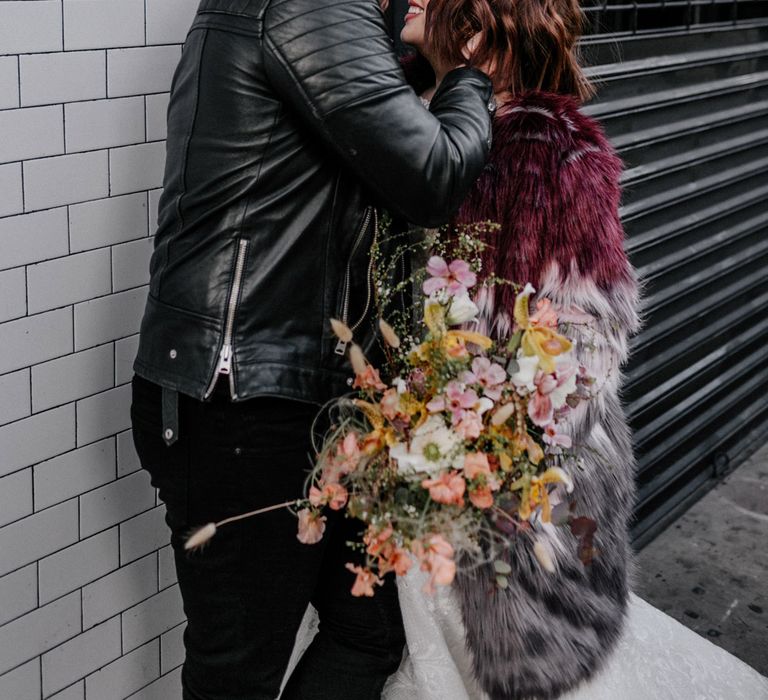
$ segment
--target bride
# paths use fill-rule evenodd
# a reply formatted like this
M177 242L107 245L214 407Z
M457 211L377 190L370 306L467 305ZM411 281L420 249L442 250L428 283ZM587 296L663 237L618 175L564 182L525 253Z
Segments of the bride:
M578 63L576 49L582 19L578 0L411 0L401 39L419 52L404 65L411 83L427 103L448 68L464 61L490 69L497 100L491 157L485 170L453 221L457 224L491 220L500 224L484 255L483 274L532 283L541 294L567 313L588 314L597 319L600 332L576 339L579 361L600 384L599 399L581 404L568 418L570 437L580 453L580 470L574 474L576 513L596 520L593 560L585 566L578 557L576 538L542 525L536 539L546 545L545 567L524 533L509 543L512 572L506 590L493 587L495 575L491 568L460 572L452 588L428 596L416 570L397 582L409 650L398 672L389 681L382 696L387 700L521 700L529 698L563 698L569 700L768 699L768 679L630 594L631 558L627 529L634 497L631 440L618 395L628 336L637 331L637 283L623 248L624 234L618 217L620 162L598 125L578 109L593 92ZM475 300L480 308L480 331L500 339L510 334L513 292L509 287L499 287ZM296 657L311 635L311 623L297 645ZM470 45L473 55L462 57L460 47Z

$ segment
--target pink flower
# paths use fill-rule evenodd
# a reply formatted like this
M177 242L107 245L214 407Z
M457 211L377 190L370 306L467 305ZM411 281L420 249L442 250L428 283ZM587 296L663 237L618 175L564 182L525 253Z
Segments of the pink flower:
M460 383L456 381L452 381L446 386L444 394L435 398L427 404L427 409L431 412L449 411L452 415L452 421L454 425L458 424L461 420L465 412L474 408L478 403L479 399L475 391L467 389Z
M472 371L464 372L461 376L461 381L467 384L480 384L483 388L483 395L495 401L499 400L501 396L501 385L506 381L506 373L503 367L496 363L492 363L488 358L482 357L477 357L473 360L472 367Z
M382 391L386 389L386 385L382 381L379 374L379 371L370 365L366 365L364 372L357 374L353 386L354 388L369 389L373 389L378 391Z
M544 427L552 422L555 410L564 407L567 397L576 390L576 368L572 365L563 363L559 365L554 373L545 373L539 370L534 379L536 390L529 399L528 408L529 417L537 425Z
M326 517L305 508L298 512L298 516L299 520L298 527L297 539L304 544L314 544L318 542L322 539L326 525Z
M426 295L430 295L442 289L446 289L449 295L453 296L463 293L476 284L477 279L475 274L471 271L468 262L461 260L455 260L448 265L442 257L432 255L427 264L427 272L432 276L423 283L423 290Z
M356 597L374 597L374 585L380 585L384 582L369 569L347 563L346 568L357 575L351 591L352 595Z
M551 423L545 427L542 437L544 443L552 447L561 447L567 449L572 446L572 441L569 435L557 432L556 424Z
M482 419L478 413L474 411L465 411L460 421L455 427L456 432L465 440L472 440L478 438L482 432L483 426Z
M432 479L427 479L422 481L422 487L428 489L431 497L435 502L441 503L449 505L453 504L463 507L464 503L463 496L466 490L466 483L463 477L457 472L449 472L441 474L438 478Z
M536 305L536 312L530 316L530 323L542 327L548 327L555 328L558 323L558 318L556 313L553 308L550 300L545 298L537 300Z
M528 412L531 419L535 425L543 426L551 422L553 418L553 407L551 399L549 395L556 386L556 381L553 375L544 373L539 370L534 381L536 386L536 390L531 396L528 403Z

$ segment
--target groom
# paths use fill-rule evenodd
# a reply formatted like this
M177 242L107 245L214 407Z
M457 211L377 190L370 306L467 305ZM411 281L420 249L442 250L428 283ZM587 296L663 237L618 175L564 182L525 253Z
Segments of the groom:
M285 509L228 527L204 551L187 555L182 540L191 527L301 496L310 461L312 423L320 403L349 390L350 369L328 326L332 316L358 326L357 342L369 342L373 326L366 302L369 291L367 254L376 231L375 204L422 225L439 225L455 210L484 165L490 138L490 80L476 69L458 68L447 75L427 112L404 82L376 0L202 0L173 81L168 117L167 162L148 298L135 368L132 420L136 450L165 503L188 625L185 634L186 658L182 676L185 700L257 700L277 697L305 608L311 601L320 612L320 630L285 688L283 698L350 700L379 697L386 677L399 666L404 640L395 587L391 580L371 599L350 596L353 575L343 567L356 556L344 544L358 536L354 521L329 517L324 540L311 547L296 541L296 518Z

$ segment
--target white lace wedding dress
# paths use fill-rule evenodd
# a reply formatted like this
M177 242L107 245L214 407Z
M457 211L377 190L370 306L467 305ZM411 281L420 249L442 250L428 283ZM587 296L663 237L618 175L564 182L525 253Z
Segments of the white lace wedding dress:
M768 680L743 662L698 635L636 596L632 596L627 626L621 642L601 672L588 683L562 696L560 700L768 700ZM423 593L424 573L414 571L397 581L406 632L408 649L398 672L388 680L382 700L486 700L487 696L475 684L471 674L472 662L464 644L461 615L450 589L441 589L433 596ZM310 608L298 637L291 668L312 639L316 629L316 615Z

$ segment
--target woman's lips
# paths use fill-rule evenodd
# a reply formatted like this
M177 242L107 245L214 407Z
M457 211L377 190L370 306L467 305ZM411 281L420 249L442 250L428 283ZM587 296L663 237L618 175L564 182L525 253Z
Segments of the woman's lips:
M406 23L414 19L420 15L424 13L424 9L419 6L414 4L410 4L407 14L405 16L405 21Z

